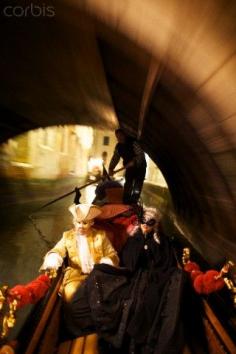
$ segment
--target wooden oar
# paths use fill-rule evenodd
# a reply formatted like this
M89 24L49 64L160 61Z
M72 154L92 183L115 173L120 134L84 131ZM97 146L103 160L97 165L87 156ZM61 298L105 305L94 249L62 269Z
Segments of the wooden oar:
M34 211L33 211L31 215L54 203L66 197L83 189L87 187L104 179L104 176L101 177L93 181L89 182L85 184L80 187L75 187L75 189L55 199L54 200L47 203L42 206ZM123 167L118 169L113 172L113 175L125 169L125 167ZM109 174L107 175L110 177L112 177Z

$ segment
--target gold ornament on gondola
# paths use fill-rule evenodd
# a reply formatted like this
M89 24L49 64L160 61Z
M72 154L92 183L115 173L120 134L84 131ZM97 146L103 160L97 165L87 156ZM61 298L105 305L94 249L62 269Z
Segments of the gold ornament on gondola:
M6 300L6 295L8 288L8 286L4 285L5 286L1 286L0 289L0 312L3 308L4 304Z
M57 277L57 270L53 268L49 269L48 268L45 272L45 275L48 275L49 278L52 279Z
M183 265L184 265L189 262L190 258L190 249L188 248L184 248L183 251L182 257L182 261Z
M9 308L8 312L4 315L2 323L1 338L5 338L8 334L9 330L14 327L16 321L15 314L17 307L17 300L15 299L9 304Z
M11 303L7 304L6 300L7 298L8 286L4 285L5 286L0 287L0 327L1 325L0 334L0 339L1 339L5 338L8 334L10 328L14 327L16 319L15 318L15 314L17 307L17 300L13 300Z
M224 281L227 287L231 293L232 298L233 300L233 304L236 309L236 292L235 277L236 277L235 275L233 280L227 277L224 277ZM223 267L221 271L223 274L224 275L229 272L229 270L233 268L235 265L232 261L228 261L224 267Z

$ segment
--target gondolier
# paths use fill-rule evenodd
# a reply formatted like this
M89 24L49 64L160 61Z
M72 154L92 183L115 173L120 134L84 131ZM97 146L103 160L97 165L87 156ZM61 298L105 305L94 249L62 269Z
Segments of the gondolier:
M121 129L116 129L115 133L118 143L116 144L114 152L109 165L109 174L112 175L115 168L121 158L123 159L123 163L126 170L125 175L125 179L123 200L125 204L137 203L140 196L146 172L146 162L145 155L137 140L129 136Z

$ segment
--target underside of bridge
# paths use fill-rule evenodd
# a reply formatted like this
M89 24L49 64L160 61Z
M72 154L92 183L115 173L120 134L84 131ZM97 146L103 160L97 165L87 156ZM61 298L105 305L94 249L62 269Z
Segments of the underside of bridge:
M14 5L8 1L2 1L1 17L0 92L1 115L0 132L1 143L13 136L34 128L62 124L83 124L111 129L121 126L134 136L138 137L144 149L160 168L168 184L179 224L190 241L210 263L216 263L224 257L235 261L236 247L235 239L236 229L235 217L236 211L236 56L236 1L212 0L185 1L171 0L80 0L57 0L57 2L35 2L15 1Z

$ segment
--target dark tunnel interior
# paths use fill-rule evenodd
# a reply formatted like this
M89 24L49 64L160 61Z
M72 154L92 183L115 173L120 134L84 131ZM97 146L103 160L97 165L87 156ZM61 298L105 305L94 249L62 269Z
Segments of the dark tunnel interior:
M69 1L61 0L51 4L55 7L55 17L30 17L2 16L0 36L1 42L0 69L1 73L0 96L1 112L0 137L2 143L11 137L32 129L60 124L85 124L90 126L111 129L121 126L134 136L138 137L144 149L158 166L166 179L173 202L176 222L186 237L210 264L216 264L225 259L236 261L235 224L236 200L236 124L235 120L236 104L235 96L236 88L236 24L235 20L236 6L235 1L216 1L180 2L174 0L154 2L131 1L127 7L123 1L110 1L108 7L106 1ZM24 7L24 1L17 2Z

